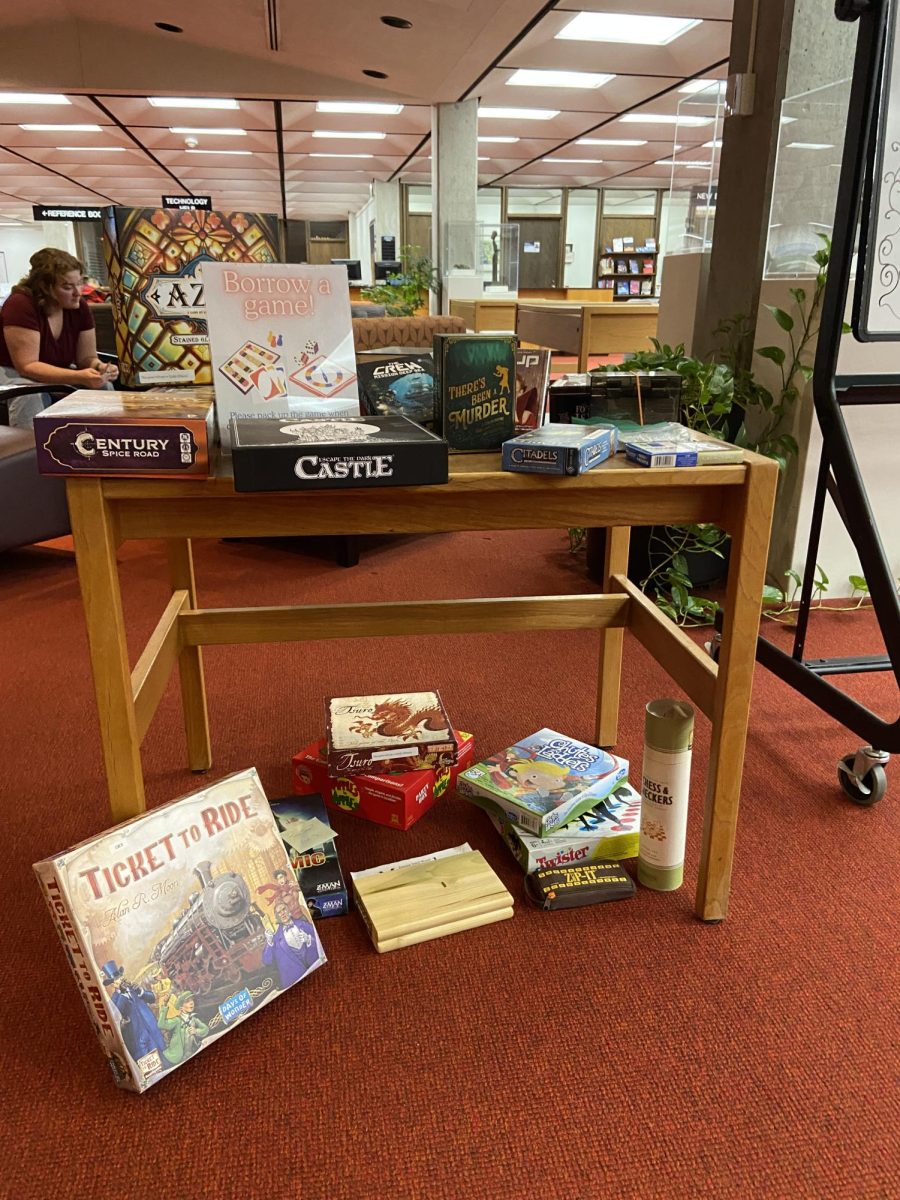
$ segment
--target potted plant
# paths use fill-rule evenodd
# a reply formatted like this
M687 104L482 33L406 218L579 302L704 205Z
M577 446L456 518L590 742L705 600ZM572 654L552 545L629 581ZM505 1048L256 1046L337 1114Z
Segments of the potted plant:
M437 290L437 272L428 256L417 246L404 246L400 256L403 271L389 275L386 282L363 288L361 294L364 299L384 306L387 316L414 316L422 306L427 308L429 293Z

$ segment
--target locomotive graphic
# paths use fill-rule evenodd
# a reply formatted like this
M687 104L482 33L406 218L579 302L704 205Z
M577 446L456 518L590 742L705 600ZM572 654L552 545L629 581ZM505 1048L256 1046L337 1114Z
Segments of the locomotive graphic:
M248 885L240 874L229 870L213 877L210 861L202 861L194 868L201 890L191 895L187 906L174 922L171 932L155 946L152 957L178 988L190 990L194 994L197 1010L212 1010L242 987L269 990L275 982L261 959L266 943L265 926L261 912L252 899Z

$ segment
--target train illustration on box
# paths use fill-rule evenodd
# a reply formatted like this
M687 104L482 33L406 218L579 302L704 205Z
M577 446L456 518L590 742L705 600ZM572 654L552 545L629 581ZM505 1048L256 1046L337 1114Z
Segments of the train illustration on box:
M200 883L200 891L191 894L187 906L175 920L171 932L156 945L152 957L177 987L193 992L198 1012L214 1010L225 999L243 987L268 991L275 985L272 975L261 959L266 942L266 925L243 877L234 871L224 871L213 878L211 863L203 860L194 869Z

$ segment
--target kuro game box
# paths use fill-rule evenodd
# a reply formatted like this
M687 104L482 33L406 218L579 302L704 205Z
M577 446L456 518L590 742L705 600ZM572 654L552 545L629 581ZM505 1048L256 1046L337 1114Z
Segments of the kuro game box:
M204 478L209 475L214 441L214 409L212 400L195 397L188 392L126 392L81 390L55 402L34 417L34 433L38 469L42 474L68 476L143 476L161 478Z
M514 392L517 338L513 335L436 334L434 340L435 390L441 414L442 431L451 452L483 452L498 451L504 441L513 436L515 419L515 397Z
M438 693L425 692L331 698L325 703L328 774L333 778L361 774L388 774L433 767L453 767L458 762L458 742Z
M375 823L406 831L418 820L454 785L459 772L472 762L474 742L472 734L455 731L459 748L457 764L451 767L428 768L389 775L347 775L334 779L328 775L327 744L324 739L314 742L296 754L292 761L293 791L300 795L320 794L329 808L349 813Z
M388 487L446 483L448 479L448 454L446 442L404 416L384 415L317 418L285 422L260 418L245 420L231 419L231 446L235 491L278 491L360 487Z
M540 838L593 808L628 776L628 762L603 750L547 729L543 729L503 751L463 771L457 781L457 791L464 796L484 798L499 806L508 820Z
M302 893L314 919L342 915L348 911L348 894L335 846L336 835L329 822L321 794L309 794L273 800L270 804Z
M367 361L363 358L358 359L357 369L361 392L361 400L365 411L377 415L397 413L435 432L439 432L435 422L435 402L434 367L432 354L427 353L416 355L404 355L380 361Z
M151 810L34 866L45 899L94 1028L118 1086L141 1093L325 962L325 955L255 768L230 775L205 789Z

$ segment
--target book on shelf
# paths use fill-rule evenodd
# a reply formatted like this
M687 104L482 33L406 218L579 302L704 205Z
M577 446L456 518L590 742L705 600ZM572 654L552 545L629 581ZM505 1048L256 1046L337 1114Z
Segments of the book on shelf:
M645 279L641 281L641 296L653 296L653 281L649 279Z
M641 269L643 274L652 275L654 272L654 260L650 258L644 258Z
M510 820L539 837L544 837L559 826L573 820L593 807L628 776L628 762L599 748L544 728L461 773L457 780L457 792L466 797L484 797L499 805Z
M639 263L637 258L630 258L628 261L628 272L631 274L639 274Z
M601 276L613 274L615 273L615 260L610 257L605 257L600 260L599 267L599 273Z
M623 238L612 238L612 251L615 253L621 253L625 250L624 240Z
M640 295L640 280L632 280L629 285L629 289L630 295Z
M627 281L619 281L616 286L616 294L620 296L629 296L629 285Z
M616 260L615 269L616 273L624 275L628 273L627 261L624 259Z

